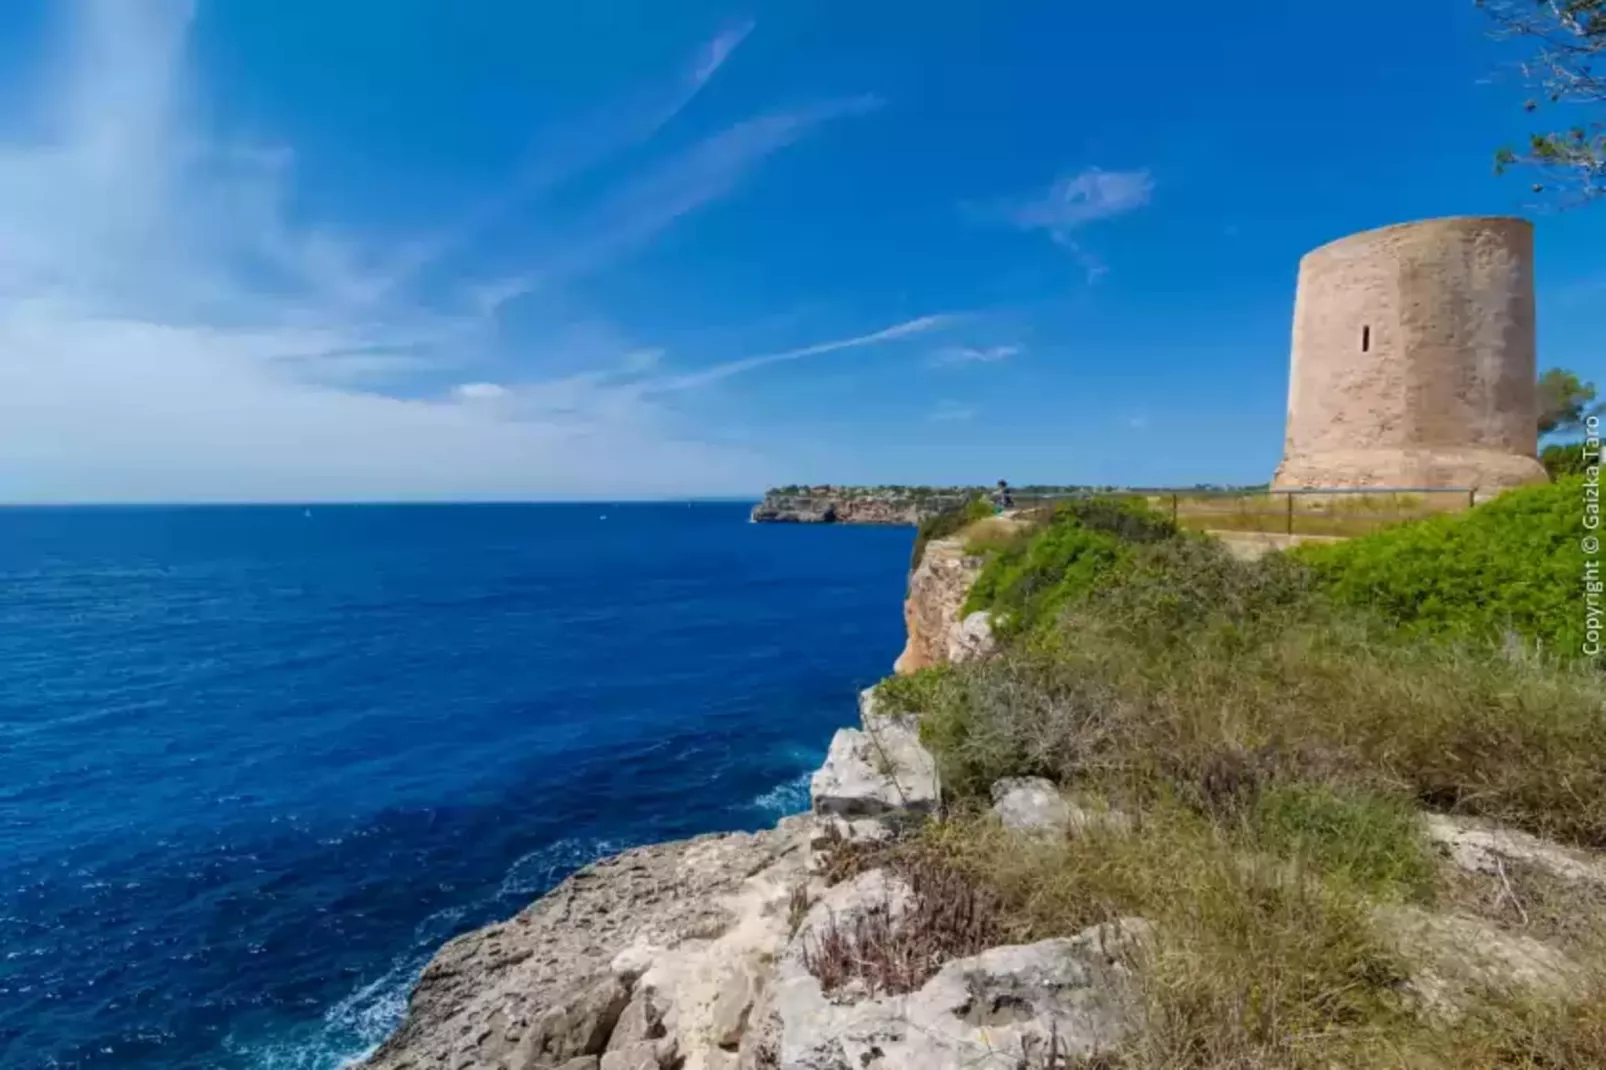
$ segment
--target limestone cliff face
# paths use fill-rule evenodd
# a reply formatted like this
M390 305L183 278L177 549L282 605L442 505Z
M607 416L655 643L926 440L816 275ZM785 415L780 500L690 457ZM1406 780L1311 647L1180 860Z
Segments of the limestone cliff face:
M902 676L939 664L955 663L991 655L994 646L988 614L978 612L962 619L960 611L983 565L983 558L965 555L963 544L957 539L930 540L911 576L904 608L907 635L906 646L893 669Z
M915 526L923 519L963 501L963 496L880 494L858 490L822 490L791 494L772 491L752 510L751 521L758 523L831 523Z

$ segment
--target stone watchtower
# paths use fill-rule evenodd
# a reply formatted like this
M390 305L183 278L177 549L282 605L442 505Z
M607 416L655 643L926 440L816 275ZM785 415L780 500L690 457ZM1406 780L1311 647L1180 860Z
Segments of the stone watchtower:
M1535 328L1532 225L1517 218L1457 217L1391 226L1340 239L1308 253L1301 261L1295 305L1285 450L1272 487L1478 488L1490 492L1548 478L1536 459Z

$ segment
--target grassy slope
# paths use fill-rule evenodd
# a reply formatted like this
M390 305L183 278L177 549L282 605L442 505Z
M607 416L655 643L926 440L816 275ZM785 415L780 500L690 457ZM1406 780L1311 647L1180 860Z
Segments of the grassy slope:
M924 714L923 731L942 766L956 817L913 849L986 885L1020 938L1062 935L1128 913L1155 919L1161 934L1148 979L1149 1028L1125 1064L1136 1067L1606 1066L1606 999L1541 1002L1490 992L1454 1030L1416 1017L1399 995L1406 967L1367 922L1373 903L1392 901L1431 906L1446 899L1446 878L1413 816L1423 807L1478 814L1585 846L1606 847L1606 688L1596 667L1556 656L1569 648L1580 488L1568 483L1511 494L1468 514L1423 522L1333 547L1241 563L1207 540L1137 518L1062 512L1034 534L996 549L967 608L989 608L1011 620L1004 657L988 663L936 669L882 685L889 702ZM1046 775L1093 805L1113 804L1136 816L1135 835L1092 834L1091 842L1023 844L982 818L990 783L1006 775ZM1589 921L1588 957L1599 966L1606 933ZM1542 658L1503 637L1508 631L1544 645Z

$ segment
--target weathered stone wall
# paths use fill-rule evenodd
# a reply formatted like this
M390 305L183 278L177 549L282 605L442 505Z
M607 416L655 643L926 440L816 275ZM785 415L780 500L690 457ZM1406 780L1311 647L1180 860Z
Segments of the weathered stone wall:
M1522 219L1465 217L1392 226L1347 237L1308 253L1301 262L1294 317L1286 443L1273 487L1478 487L1494 490L1547 478L1536 459L1535 317L1532 226Z

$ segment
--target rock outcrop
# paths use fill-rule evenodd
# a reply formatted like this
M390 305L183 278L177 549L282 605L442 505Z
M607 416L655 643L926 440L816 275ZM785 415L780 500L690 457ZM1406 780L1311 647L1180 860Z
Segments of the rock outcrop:
M982 558L965 554L963 543L955 538L930 540L912 572L904 607L907 636L906 646L894 665L894 672L904 675L933 666L989 656L994 648L990 617L983 612L961 617L961 609L984 563Z
M1066 837L1097 830L1119 834L1132 830L1128 815L1116 810L1088 810L1066 799L1049 780L1038 777L1005 778L995 782L990 789L993 813L1004 827L1014 832Z
M511 920L465 934L446 944L426 968L412 994L405 1023L365 1064L372 1070L515 1070L572 1065L618 1070L672 1066L693 1070L722 1070L736 1065L736 1048L761 977L788 943L790 897L806 879L808 819L795 818L766 833L718 835L636 849L584 868Z
M961 1067L1011 1070L1024 1065L1057 1065L1117 1049L1134 1022L1138 1006L1129 961L1147 935L1147 925L1137 918L1099 926L1071 938L997 948L947 963L913 993L871 995L860 990L826 993L803 959L806 948L817 945L827 928L851 926L855 916L881 909L899 919L907 909L913 893L901 882L877 869L830 890L811 909L777 967L769 993L757 1013L748 1065L793 1070L957 1070Z
M815 814L849 820L864 819L897 823L934 815L940 802L940 789L934 756L920 744L917 718L879 712L873 688L860 695L861 729L841 728L833 738L824 764L814 773L811 782L811 803Z
M820 891L812 851L834 837L861 842L883 840L937 812L941 794L934 757L920 744L914 720L878 710L873 690L860 695L861 726L840 730L812 784L813 813L783 820L773 832L718 835L634 850L582 869L515 918L459 937L446 945L425 970L411 997L405 1024L368 1060L368 1070L534 1070L551 1067L569 1070L734 1070L736 1066L801 1068L815 1063L759 1063L749 1050L766 1042L751 1026L760 1003L772 1014L776 964L786 956L801 961L793 926L798 905L812 902Z
M915 494L859 488L821 487L794 491L770 491L751 512L750 519L758 523L834 523L914 526L927 517L962 504L976 491L931 492Z

